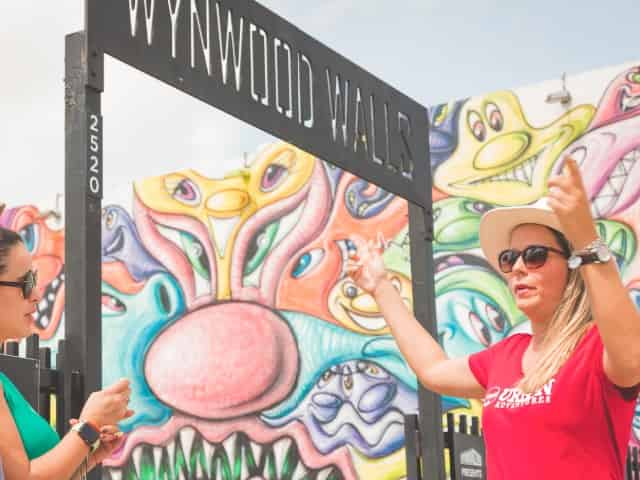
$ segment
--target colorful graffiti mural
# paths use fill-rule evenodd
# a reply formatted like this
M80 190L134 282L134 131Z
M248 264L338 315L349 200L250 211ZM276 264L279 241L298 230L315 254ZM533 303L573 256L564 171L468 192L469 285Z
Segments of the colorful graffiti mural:
M398 349L372 297L361 291L345 275L346 260L357 252L353 238L387 239L384 260L409 308L413 304L407 202L281 141L258 150L249 163L211 178L189 169L135 182L132 205L108 205L104 207L102 254L103 375L106 382L125 375L133 381L131 402L136 414L121 425L126 434L125 446L105 464L105 479L376 479L395 480L405 477L403 414L417 411L417 382ZM546 121L530 121L526 104L517 91L503 91L440 105L430 109L434 212L434 275L439 340L450 356L466 356L527 328L526 318L519 312L501 275L481 256L477 233L480 216L494 206L531 203L544 194L547 176L560 168L567 153L580 160L600 233L614 253L629 292L640 309L640 264L637 235L640 221L640 66L619 69L608 84L591 84L592 99ZM45 345L52 345L64 334L64 255L62 231L51 227L37 207L27 206L1 211L0 223L21 232L47 287L35 326ZM480 414L480 403L466 399L442 398L444 412ZM630 441L640 446L640 405Z

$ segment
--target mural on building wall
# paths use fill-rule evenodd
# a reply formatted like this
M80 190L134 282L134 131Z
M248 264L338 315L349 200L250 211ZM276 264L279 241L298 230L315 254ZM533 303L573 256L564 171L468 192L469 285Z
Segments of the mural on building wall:
M417 380L405 362L372 297L361 291L345 276L345 261L356 252L353 238L387 239L384 260L408 307L412 305L407 203L286 143L277 142L256 152L248 163L210 178L190 169L135 182L132 205L106 205L103 212L102 283L104 382L127 375L132 381L132 405L137 413L121 425L127 436L124 448L106 463L105 479L375 479L396 480L405 476L403 414L417 410ZM516 91L503 91L430 108L432 161L434 173L434 265L438 339L451 357L477 352L515 332L527 331L526 318L518 311L504 280L483 257L479 249L478 228L481 215L497 205L530 204L544 194L547 176L560 168L565 154L580 160L600 234L611 247L629 292L640 309L640 264L637 235L640 224L640 67L623 68L606 83L590 85L593 98L546 122L530 121L525 102ZM21 232L47 288L35 322L44 344L52 344L64 333L64 255L62 232L50 227L36 207L7 208L0 217L0 223ZM443 397L444 411L480 414L480 401ZM630 442L640 446L640 406Z

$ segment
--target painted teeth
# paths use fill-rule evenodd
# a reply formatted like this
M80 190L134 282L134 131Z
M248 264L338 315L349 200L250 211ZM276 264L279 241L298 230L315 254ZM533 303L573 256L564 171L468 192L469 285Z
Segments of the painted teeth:
M532 184L533 175L536 163L542 152L539 152L538 154L532 157L510 170L491 177L484 178L470 182L471 185L491 182L512 181L523 183L530 185Z
M624 91L621 98L621 110L625 113L630 110L640 106L640 95L635 96L631 96L625 91Z
M187 469L190 474L190 465L191 451L195 437L196 431L191 427L186 427L181 430L179 434L181 443L183 450L184 456L186 460Z
M243 433L232 433L217 447L206 440L192 426L186 426L176 433L175 439L164 446L140 444L133 448L129 461L121 468L105 468L103 479L108 480L117 480L151 478L180 480L214 478L220 479L229 473L238 480L247 480L253 478L278 479L289 478L290 480L342 478L339 471L332 465L314 471L304 465L298 455L295 443L292 438L284 437L276 441L269 447L264 447L253 442Z
M133 451L132 456L136 474L139 479L141 475L141 466L142 450L143 446L137 446Z
M626 182L632 170L640 159L640 148L637 148L624 155L616 165L606 182L596 197L592 202L592 214L596 217L603 217L609 214L610 210L613 209L624 188Z
M351 311L347 311L347 313L352 320L359 326L367 330L378 330L383 328L386 326L386 322L382 316L377 316L371 317L363 316L356 314Z

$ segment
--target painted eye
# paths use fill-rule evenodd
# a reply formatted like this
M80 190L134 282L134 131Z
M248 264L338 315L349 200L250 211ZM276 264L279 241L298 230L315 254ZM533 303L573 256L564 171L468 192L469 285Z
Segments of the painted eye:
M638 309L640 310L640 289L637 289L633 288L635 289L631 289L629 293L632 300Z
M491 342L491 335L488 327L482 319L474 312L465 305L457 304L454 307L454 314L459 325L463 328L467 335L485 347L489 346Z
M346 282L342 287L343 293L346 297L351 299L356 298L358 294L358 289L356 285L350 282Z
M493 208L490 204L480 201L465 201L464 204L465 209L471 213L482 215Z
M501 131L504 125L504 119L502 114L499 108L493 103L488 103L485 108L485 115L491 128L497 132Z
M200 204L201 200L201 195L199 190L195 183L190 180L185 178L176 186L172 193L172 197L184 204L191 206L196 206Z
M482 345L486 347L490 345L491 341L491 337L490 332L487 326L478 315L471 311L469 314L468 320L475 335Z
M248 260L245 266L244 275L249 275L255 271L260 266L271 249L272 246L279 230L279 222L277 221L268 225L253 238L248 249L246 256Z
M435 208L433 211L433 220L434 222L437 221L441 214L442 209L440 208Z
M292 272L291 275L294 278L299 278L305 275L311 271L323 260L324 256L324 249L314 249L301 255Z
M317 383L318 387L322 388L323 387L327 385L336 375L336 373L331 369L327 369L329 370L324 371Z
M110 209L106 211L105 216L105 225L108 230L111 230L116 223L118 219L118 212L112 209Z
M39 242L39 230L38 225L34 224L29 224L21 229L18 233L21 237L29 253L33 254L37 250Z
M343 378L343 385L346 391L351 391L353 387L354 383L353 381L353 377L350 373L349 375L345 375Z
M396 277L394 277L391 279L391 283L395 289L399 292L403 291L402 290L402 287L400 279Z
M288 169L282 165L276 164L270 164L265 171L261 180L260 189L264 192L271 192L281 184L288 174Z
M210 280L210 271L209 264L206 252L200 241L190 234L182 232L180 237L184 252L185 252L195 272L201 277L207 280Z
M433 122L433 126L437 127L441 126L444 122L449 112L449 108L448 104L443 104L435 107L434 110Z
M484 317L495 330L500 333L504 332L506 324L505 316L497 309L493 306L488 303L483 301L479 299L476 299L476 306L479 312L484 315Z
M482 119L478 113L472 110L468 114L467 119L469 128L476 139L481 142L485 140L486 136L486 128L484 123Z
M102 295L102 301L103 313L107 314L120 314L125 313L127 309L123 302L122 302L114 296L104 293Z
M640 84L640 69L636 69L636 70L630 72L627 76L627 80L632 83L639 84Z

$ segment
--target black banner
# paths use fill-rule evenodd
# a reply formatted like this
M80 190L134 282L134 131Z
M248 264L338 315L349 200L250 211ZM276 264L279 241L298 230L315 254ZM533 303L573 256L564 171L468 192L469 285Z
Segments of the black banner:
M87 33L89 54L106 53L199 99L405 198L429 209L431 200L428 143L427 109L320 43L269 10L252 0L87 0Z

